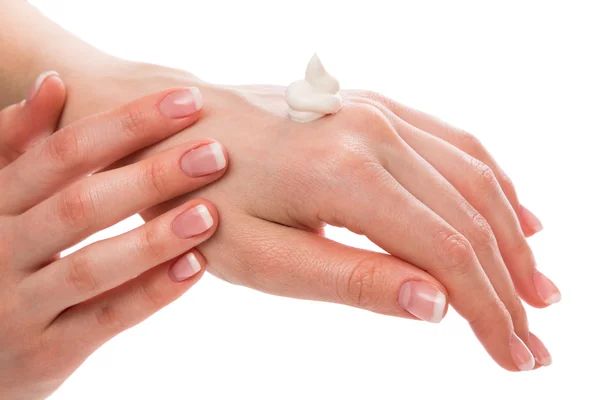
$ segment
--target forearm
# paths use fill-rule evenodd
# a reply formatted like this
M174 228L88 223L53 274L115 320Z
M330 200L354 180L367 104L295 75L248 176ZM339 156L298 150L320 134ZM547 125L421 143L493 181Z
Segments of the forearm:
M111 57L76 37L48 19L34 7L29 4L24 0L5 0L0 3L0 76L0 108L19 101L25 97L27 91L31 84L40 73L49 70L54 70L58 72L69 88L70 81L79 75L86 74L98 69L102 64L109 61Z

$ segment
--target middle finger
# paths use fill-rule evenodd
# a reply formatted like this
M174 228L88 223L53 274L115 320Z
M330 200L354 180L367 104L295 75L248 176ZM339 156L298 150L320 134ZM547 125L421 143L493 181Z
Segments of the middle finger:
M53 255L79 242L94 233L110 226L140 211L206 185L221 177L227 162L224 150L218 142L204 141L184 144L164 151L150 158L128 166L97 174L80 181L29 210L17 218L16 233L19 238L17 242L21 248L15 252L18 256L15 267L36 269L39 265Z
M412 148L438 171L481 214L489 224L497 241L497 246L519 294L529 304L536 307L545 307L555 301L554 297L541 290L537 290L535 282L537 274L536 262L532 251L520 226L518 218L496 179L492 169L483 163L448 143L434 136L427 134L388 112L387 114L398 133Z

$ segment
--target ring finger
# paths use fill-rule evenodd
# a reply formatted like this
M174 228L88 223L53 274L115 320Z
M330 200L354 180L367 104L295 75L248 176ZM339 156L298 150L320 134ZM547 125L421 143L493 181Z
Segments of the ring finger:
M20 284L28 308L52 318L65 309L101 294L135 278L151 268L172 259L205 241L213 234L218 223L218 216L215 207L207 201L193 200L131 231L116 237L94 243L35 272L23 280ZM186 271L171 271L170 275L176 280L183 278ZM41 298L49 299L41 305L37 300Z

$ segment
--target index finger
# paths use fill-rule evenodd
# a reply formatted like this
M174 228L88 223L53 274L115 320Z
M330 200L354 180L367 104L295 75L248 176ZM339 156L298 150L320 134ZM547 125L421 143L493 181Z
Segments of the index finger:
M126 156L182 130L198 120L202 101L199 89L193 87L167 90L150 95L114 110L90 116L60 130L0 171L0 187L10 188L0 199L0 213L11 214L21 213L70 184L77 179L105 167Z

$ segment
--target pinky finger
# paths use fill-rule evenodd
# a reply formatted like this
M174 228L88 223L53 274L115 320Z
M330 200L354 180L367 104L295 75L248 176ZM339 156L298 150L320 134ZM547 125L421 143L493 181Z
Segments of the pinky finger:
M539 219L530 211L520 204L514 184L496 161L483 145L472 135L448 124L437 118L420 111L399 104L390 100L385 99L383 102L401 119L417 128L441 139L449 143L482 162L491 168L506 197L517 215L521 228L525 236L529 237L542 230L543 227Z
M95 349L121 332L138 324L177 299L195 284L202 276L206 268L206 260L198 250L194 249L180 257L155 267L132 280L101 295L70 308L57 317L47 329L50 334L54 333L69 338L85 338L88 345Z

